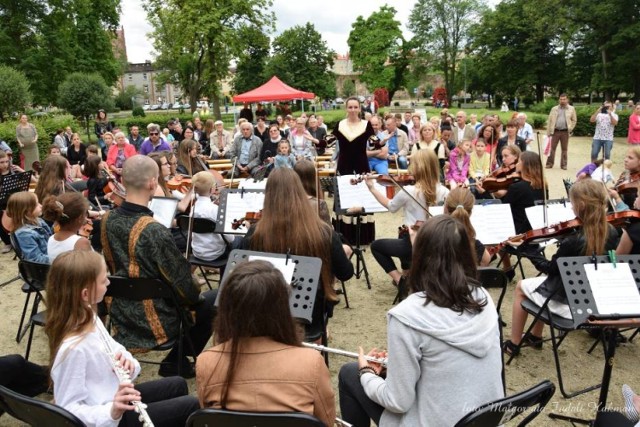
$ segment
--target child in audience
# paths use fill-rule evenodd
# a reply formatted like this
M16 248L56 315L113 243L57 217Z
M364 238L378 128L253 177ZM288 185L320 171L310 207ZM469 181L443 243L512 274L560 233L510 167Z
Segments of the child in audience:
M463 139L458 144L450 153L449 162L449 170L446 176L446 180L449 182L450 189L454 189L459 186L468 186L469 183L468 178L470 159L471 142L467 139Z
M49 262L47 247L49 237L53 234L49 225L43 220L40 217L42 213L42 205L39 203L38 198L34 193L28 192L19 192L11 195L8 201L6 215L12 220L13 231L15 242L18 246L16 249L17 253L22 253L22 259L29 261L48 264Z
M289 142L286 140L281 140L278 144L278 154L275 156L274 165L275 168L292 168L295 166L296 160L295 156L291 152L291 148Z

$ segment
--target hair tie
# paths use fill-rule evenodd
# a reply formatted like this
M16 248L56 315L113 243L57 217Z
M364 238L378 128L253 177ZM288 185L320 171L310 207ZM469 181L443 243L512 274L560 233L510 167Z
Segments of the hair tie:
M60 201L56 200L55 202L56 206L60 208L62 211L61 217L64 218L69 218L67 214L64 213L64 206Z
M464 209L464 206L462 204L458 204L456 207L456 209Z

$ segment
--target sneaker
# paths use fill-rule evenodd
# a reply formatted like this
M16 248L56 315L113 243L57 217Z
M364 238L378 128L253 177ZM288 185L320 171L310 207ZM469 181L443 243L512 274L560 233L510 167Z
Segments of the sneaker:
M186 379L195 378L195 371L191 363L187 362L183 362L181 372L182 373L178 374L178 368L176 364L163 361L159 368L158 375L162 377L180 376Z
M635 394L631 388L625 383L622 387L622 392L625 403L624 413L629 420L633 422L638 422L640 419L640 415L636 409L633 401Z
M0 248L0 253L5 254L10 252L13 248L11 244L5 244L1 250Z

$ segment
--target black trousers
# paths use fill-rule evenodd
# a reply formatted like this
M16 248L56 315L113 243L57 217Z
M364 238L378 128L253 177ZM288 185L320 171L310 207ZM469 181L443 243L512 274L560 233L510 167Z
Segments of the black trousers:
M378 425L384 408L371 400L366 394L360 382L357 361L343 365L339 373L339 402L342 419L356 427L369 427L372 419L376 425Z
M180 377L169 377L136 385L135 387L141 394L142 402L147 405L146 411L153 422L155 427L163 427L182 426L186 425L186 421L190 414L199 409L199 403L197 398L189 395L189 391L186 381ZM139 415L133 411L127 411L123 416L118 427L137 427L142 425L138 419Z
M48 374L47 369L43 366L26 361L21 355L14 354L0 357L0 385L25 396L32 397L45 392L48 388Z
M392 258L395 257L399 258L401 263L401 268L404 270L409 269L411 264L412 248L408 234L407 236L400 239L379 239L372 242L370 246L373 256L386 273L388 273L397 269L395 264Z

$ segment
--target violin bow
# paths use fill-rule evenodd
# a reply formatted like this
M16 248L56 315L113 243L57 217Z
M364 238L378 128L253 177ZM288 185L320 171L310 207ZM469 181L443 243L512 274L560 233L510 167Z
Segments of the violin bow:
M237 155L234 159L233 165L231 170L232 170L230 178L230 180L228 188L231 189L234 177L234 175L236 168L238 158Z
M433 216L429 211L427 207L426 207L420 202L416 198L394 179L392 175L389 175L389 177L394 183L397 187L398 187L411 199L420 207L426 212L427 216L427 218L429 218Z
M318 159L317 150L316 152L314 166L315 181L316 197L316 202L318 215L320 215L320 200L319 185L318 164Z
M543 197L543 215L545 227L549 227L548 214L548 201L545 176L544 170L545 168L542 159L542 154L540 140L540 133L538 130L536 133L536 138L539 154L541 177L542 181Z

